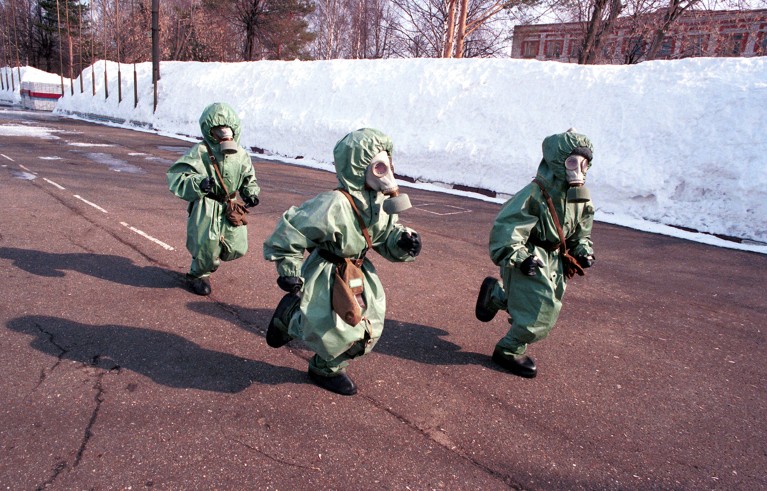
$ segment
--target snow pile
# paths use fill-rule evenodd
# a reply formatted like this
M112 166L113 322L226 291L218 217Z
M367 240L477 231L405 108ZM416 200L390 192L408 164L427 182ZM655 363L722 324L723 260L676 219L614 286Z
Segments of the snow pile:
M0 68L0 77L3 85L0 89L0 102L15 104L21 104L21 98L20 91L21 87L21 82L31 82L61 85L61 76L53 74L31 67L11 68L7 66ZM65 87L69 87L70 78L63 78Z
M89 114L176 135L199 136L198 118L206 104L219 101L231 103L243 118L243 146L331 169L333 144L347 132L365 126L378 128L392 136L395 146L394 160L397 173L423 181L464 185L511 195L531 180L541 157L541 139L572 127L592 138L596 159L587 180L600 220L669 234L662 224L767 243L767 203L760 197L767 184L767 139L761 134L767 126L767 57L753 58L707 58L650 62L628 66L593 66L510 59L406 59L222 63L162 62L158 109L154 114L150 63L136 65L139 105L133 108L133 65L121 65L123 102L117 103L117 64L101 61L83 71L86 90L61 98L56 111L65 114ZM104 67L109 75L108 99L104 94ZM96 83L96 96L90 89L93 75Z

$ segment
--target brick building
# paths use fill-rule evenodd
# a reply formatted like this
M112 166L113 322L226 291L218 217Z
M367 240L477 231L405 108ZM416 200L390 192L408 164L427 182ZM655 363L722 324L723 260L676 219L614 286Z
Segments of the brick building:
M695 11L684 14L673 24L654 59L677 59L691 57L746 57L767 55L767 9L736 11ZM581 22L555 24L521 25L514 27L511 57L566 62L577 62L586 29L586 23ZM639 23L650 26L663 14L658 12L641 17L641 21L623 16L617 20L612 33L604 39L598 62L606 64L624 64L645 61L644 55L650 37L646 28L643 34Z

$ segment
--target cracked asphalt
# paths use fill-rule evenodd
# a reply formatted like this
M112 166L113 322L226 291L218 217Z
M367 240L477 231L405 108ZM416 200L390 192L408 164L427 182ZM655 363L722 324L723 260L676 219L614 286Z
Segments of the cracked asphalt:
M484 276L498 274L487 255L487 237L499 204L406 188L415 207L400 217L422 235L425 248L414 264L394 264L372 256L387 292L388 314L383 337L372 354L352 362L349 372L360 388L357 397L336 396L310 384L305 372L310 353L297 341L275 351L262 336L280 296L274 266L261 258L261 245L282 211L336 185L333 174L266 160L254 160L263 195L249 218L250 253L215 272L211 297L197 297L182 282L190 260L185 248L185 203L168 193L163 173L192 143L159 136L0 107L0 267L0 488L5 489L575 489L767 489L767 354L765 349L767 256L723 249L598 223L593 228L598 261L585 277L570 282L561 317L550 338L530 348L540 368L536 380L519 379L492 366L488 356L509 325L503 315L484 325L472 316L477 289Z

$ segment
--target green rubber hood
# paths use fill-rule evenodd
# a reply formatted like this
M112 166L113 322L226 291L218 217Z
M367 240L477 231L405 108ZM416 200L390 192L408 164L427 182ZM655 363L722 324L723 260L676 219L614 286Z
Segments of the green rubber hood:
M239 145L241 130L240 119L234 109L226 103L213 103L205 108L199 120L201 130L203 139L213 148L217 149L219 144L211 135L210 131L213 127L220 126L227 126L232 129L234 136L234 141Z
M544 139L542 145L543 158L537 170L537 177L542 178L550 185L555 186L555 185L567 187L566 176L566 172L564 163L566 159L576 147L586 147L593 152L593 145L587 136L576 132L572 130L568 130L567 132L551 135ZM589 160L589 168L592 162Z
M365 183L365 172L373 157L382 151L386 151L391 158L393 147L393 143L389 136L378 130L370 128L362 128L348 134L338 141L333 152L337 178L340 186L360 198L363 194Z

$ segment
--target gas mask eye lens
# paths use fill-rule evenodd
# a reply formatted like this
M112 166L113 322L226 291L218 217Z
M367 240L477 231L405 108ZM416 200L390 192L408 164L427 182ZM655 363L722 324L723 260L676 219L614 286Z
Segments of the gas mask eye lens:
M219 141L229 140L233 139L233 133L230 127L224 126L219 126L212 128L211 133L214 138Z
M569 156L565 161L565 165L566 169L572 170L576 170L581 166L579 161L582 160L575 156ZM587 167L587 162L584 158L583 163L583 167Z
M371 170L375 176L380 177L384 176L387 172L388 168L387 164L379 161L379 162L374 162Z

